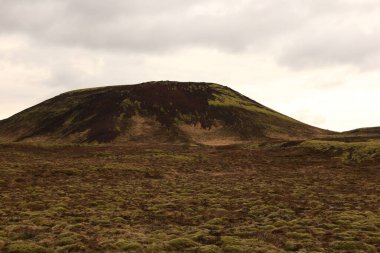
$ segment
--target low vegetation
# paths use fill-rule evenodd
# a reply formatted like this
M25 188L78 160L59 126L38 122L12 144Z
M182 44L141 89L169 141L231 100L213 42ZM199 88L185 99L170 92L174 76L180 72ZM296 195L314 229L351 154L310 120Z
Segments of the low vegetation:
M376 139L377 140L373 140L357 142L332 141L328 140L312 140L303 142L300 146L312 149L314 151L322 152L327 153L340 159L344 162L353 162L360 163L373 160L380 157L380 140Z
M79 252L192 252L209 253L232 252L380 252L380 179L379 160L376 142L370 144L317 141L307 141L297 144L278 143L271 145L256 144L242 148L237 146L217 147L170 145L139 145L119 146L97 145L62 145L0 144L0 252L12 253ZM331 153L335 153L337 158L332 158Z

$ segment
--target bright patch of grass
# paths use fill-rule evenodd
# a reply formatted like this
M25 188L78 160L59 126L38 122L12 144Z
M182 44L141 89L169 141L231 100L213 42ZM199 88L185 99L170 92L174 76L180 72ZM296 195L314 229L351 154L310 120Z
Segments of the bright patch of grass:
M376 157L380 156L380 141L376 140L365 142L346 142L338 141L316 140L309 140L311 141L306 141L300 144L301 147L306 147L315 150L323 152L329 152L334 153L344 161L347 162L353 161L358 163L368 161L374 160Z

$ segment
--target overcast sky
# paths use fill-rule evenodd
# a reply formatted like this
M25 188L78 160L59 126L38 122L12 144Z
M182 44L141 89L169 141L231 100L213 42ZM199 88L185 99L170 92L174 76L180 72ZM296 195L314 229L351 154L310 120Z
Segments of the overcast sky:
M315 126L340 131L369 126L380 126L380 1L374 0L169 0L0 0L0 119L8 117L19 111L65 91L87 87L138 83L155 80L200 81L216 82L228 86L273 109Z

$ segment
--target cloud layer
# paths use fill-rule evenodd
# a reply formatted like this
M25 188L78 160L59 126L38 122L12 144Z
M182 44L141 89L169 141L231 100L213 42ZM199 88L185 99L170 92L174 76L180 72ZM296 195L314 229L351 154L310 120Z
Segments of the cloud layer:
M282 64L294 66L329 64L343 64L364 65L378 63L380 50L380 36L378 32L380 28L380 6L377 1L366 1L296 0L292 1L280 0L260 1L238 0L232 3L228 0L181 1L175 0L150 1L144 0L116 0L104 1L84 0L80 1L72 0L36 0L32 1L20 0L2 0L0 12L0 33L5 34L24 34L36 42L65 47L82 47L88 49L111 50L120 50L131 53L160 53L193 46L216 48L220 50L240 51L252 48L258 50L276 50Z

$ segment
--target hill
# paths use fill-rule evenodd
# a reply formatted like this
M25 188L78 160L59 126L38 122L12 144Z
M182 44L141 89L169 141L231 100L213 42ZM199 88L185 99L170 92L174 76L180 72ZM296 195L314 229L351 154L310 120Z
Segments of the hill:
M141 84L97 88L67 92L23 111L0 122L0 253L100 252L168 252L210 253L281 252L380 252L380 140L377 127L340 133L329 132L299 122L262 105L224 86L206 83L150 82ZM212 145L189 145L195 142ZM213 145L241 143L237 145Z
M358 138L367 139L380 139L380 127L368 127L366 128L362 128L356 129L349 131L343 132L342 135L350 136Z
M290 140L316 137L327 133L327 131L310 126L272 110L225 86L209 83L187 83L164 81L150 82L134 85L113 86L79 90L67 92L25 110L5 120L0 121L0 141L58 142L93 143L115 142L120 143L133 141L156 142L194 142L208 144L230 144L255 139L286 139Z

